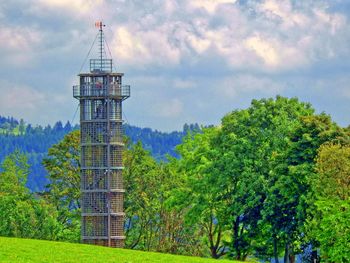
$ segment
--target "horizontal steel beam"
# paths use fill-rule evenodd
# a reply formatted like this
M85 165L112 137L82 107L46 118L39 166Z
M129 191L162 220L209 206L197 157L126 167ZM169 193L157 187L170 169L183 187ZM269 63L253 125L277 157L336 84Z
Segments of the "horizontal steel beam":
M101 239L108 239L108 236L82 236L82 239L88 240ZM109 237L112 239L121 240L123 240L127 238L124 236L113 236Z
M125 168L123 167L119 167L121 166L115 167L110 167L102 166L104 167L99 166L95 167L86 167L82 166L81 169L82 170L86 170L97 169L102 170L100 169L107 170L122 170Z
M87 190L81 189L82 194L83 193L87 193L102 192L107 193L105 192L118 193L125 193L125 189L109 189L111 190L105 189L101 189Z
M106 213L83 213L80 215L85 216L107 216L110 214ZM114 213L110 213L111 216L125 216L125 213L123 212L118 212Z

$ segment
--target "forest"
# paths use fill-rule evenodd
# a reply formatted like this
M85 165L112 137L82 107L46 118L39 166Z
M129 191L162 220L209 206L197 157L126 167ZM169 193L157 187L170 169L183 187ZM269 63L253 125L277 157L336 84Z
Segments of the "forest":
M174 133L168 141L162 133L139 129L131 136L126 126L125 148L123 156L125 197L124 206L126 215L124 229L126 237L126 248L205 257L233 259L244 261L261 260L289 263L295 262L297 254L301 256L303 262L350 262L350 127L340 127L325 113L318 114L311 104L301 102L296 98L277 97L273 98L253 100L248 108L234 110L222 117L220 125L200 128L196 125L186 126L183 132ZM79 130L68 125L62 127L62 138L49 148L42 161L48 175L45 187L34 191L27 183L30 172L29 157L24 148L7 151L1 165L0 178L0 236L19 237L75 242L80 242L80 223ZM168 143L176 146L176 151L166 156L163 151L154 152L157 147L142 140L154 140L155 135L160 145ZM7 134L8 138L31 133L22 127L12 134ZM141 132L145 138L137 137ZM19 127L21 122L12 126Z
M43 127L39 125L35 126L28 124L22 119L18 121L12 117L4 117L0 116L0 164L5 158L5 157L16 150L20 150L26 154L30 168L27 183L28 188L33 191L42 191L49 182L47 176L47 172L42 164L43 158L47 156L48 149L53 145L59 142L67 134L75 130L80 129L78 125L72 126L68 120L64 126L61 121L57 121L52 127L49 125ZM175 131L168 133L150 129L151 128L141 128L127 124L123 125L126 136L133 142L142 141L143 147L151 152L152 156L158 161L162 160L166 160L166 155L170 155L174 157L179 157L175 151L175 146L181 143L182 137L186 134L188 130L199 130L199 124L185 124L182 131Z

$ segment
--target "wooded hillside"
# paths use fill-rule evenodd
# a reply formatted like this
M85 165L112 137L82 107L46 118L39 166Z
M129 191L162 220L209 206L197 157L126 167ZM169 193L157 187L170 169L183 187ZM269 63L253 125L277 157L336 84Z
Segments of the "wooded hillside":
M74 130L79 129L78 125L72 126L68 121L65 125L60 121L56 122L52 127L49 125L43 127L39 125L35 126L27 123L22 119L18 121L12 117L0 117L0 162L2 162L6 156L13 152L17 149L23 152L27 155L30 166L30 172L28 178L27 186L33 191L39 191L43 190L48 181L46 177L47 173L42 164L42 160L47 154L49 148L63 139L65 135ZM174 131L169 133L157 131L150 128L141 128L126 124L124 126L125 135L134 143L141 141L145 149L149 150L154 158L159 161L166 159L166 155L176 157L175 146L181 143L182 138L188 130L192 130L199 129L198 124L184 125L183 131Z

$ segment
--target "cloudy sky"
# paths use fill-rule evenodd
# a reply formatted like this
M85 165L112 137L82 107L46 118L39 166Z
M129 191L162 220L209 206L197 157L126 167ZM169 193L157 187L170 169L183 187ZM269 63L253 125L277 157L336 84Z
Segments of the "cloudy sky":
M124 102L124 112L128 123L142 127L149 127L163 131L180 130L184 123L218 124L223 115L234 109L248 107L252 99L281 95L291 97L297 96L300 100L312 103L318 112L326 112L342 126L350 125L350 0L149 0L12 0L0 2L0 115L24 118L27 122L43 125L61 120L72 120L78 103L72 97L72 85L77 84L77 75L97 33L94 22L102 19L106 25L105 34L118 71L125 73L124 84L132 85L132 97ZM76 115L74 122L79 121Z

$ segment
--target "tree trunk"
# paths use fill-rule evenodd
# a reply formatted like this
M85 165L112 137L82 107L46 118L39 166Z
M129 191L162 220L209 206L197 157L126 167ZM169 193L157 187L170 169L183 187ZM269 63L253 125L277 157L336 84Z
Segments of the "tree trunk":
M289 260L289 250L290 250L289 246L289 242L287 241L286 240L285 247L284 262L285 263L290 263Z
M211 236L212 240L211 241L211 245L212 257L216 259L220 258L220 257L224 254L220 253L220 249L221 233L221 227L219 226L220 227L215 226L214 231L214 232ZM215 245L214 244L214 235L216 231L217 233L217 235Z
M219 257L217 253L217 251L215 247L212 247L210 248L211 252L211 257L215 259L218 259Z
M273 234L273 246L275 263L279 263L278 254L278 246L276 234Z
M311 255L311 259L313 263L318 263L319 261L318 262L318 257L317 250L313 248L312 251Z
M290 254L289 257L289 262L291 263L295 263L295 255L294 254Z
M241 253L239 245L239 222L240 224L239 216L237 216L236 221L234 223L234 247L236 254L236 259L239 260L241 259Z
M209 245L210 250L211 254L211 257L216 259L217 258L216 247L214 245L214 240L213 225L213 221L212 214L209 219L209 224L207 228L208 233Z

